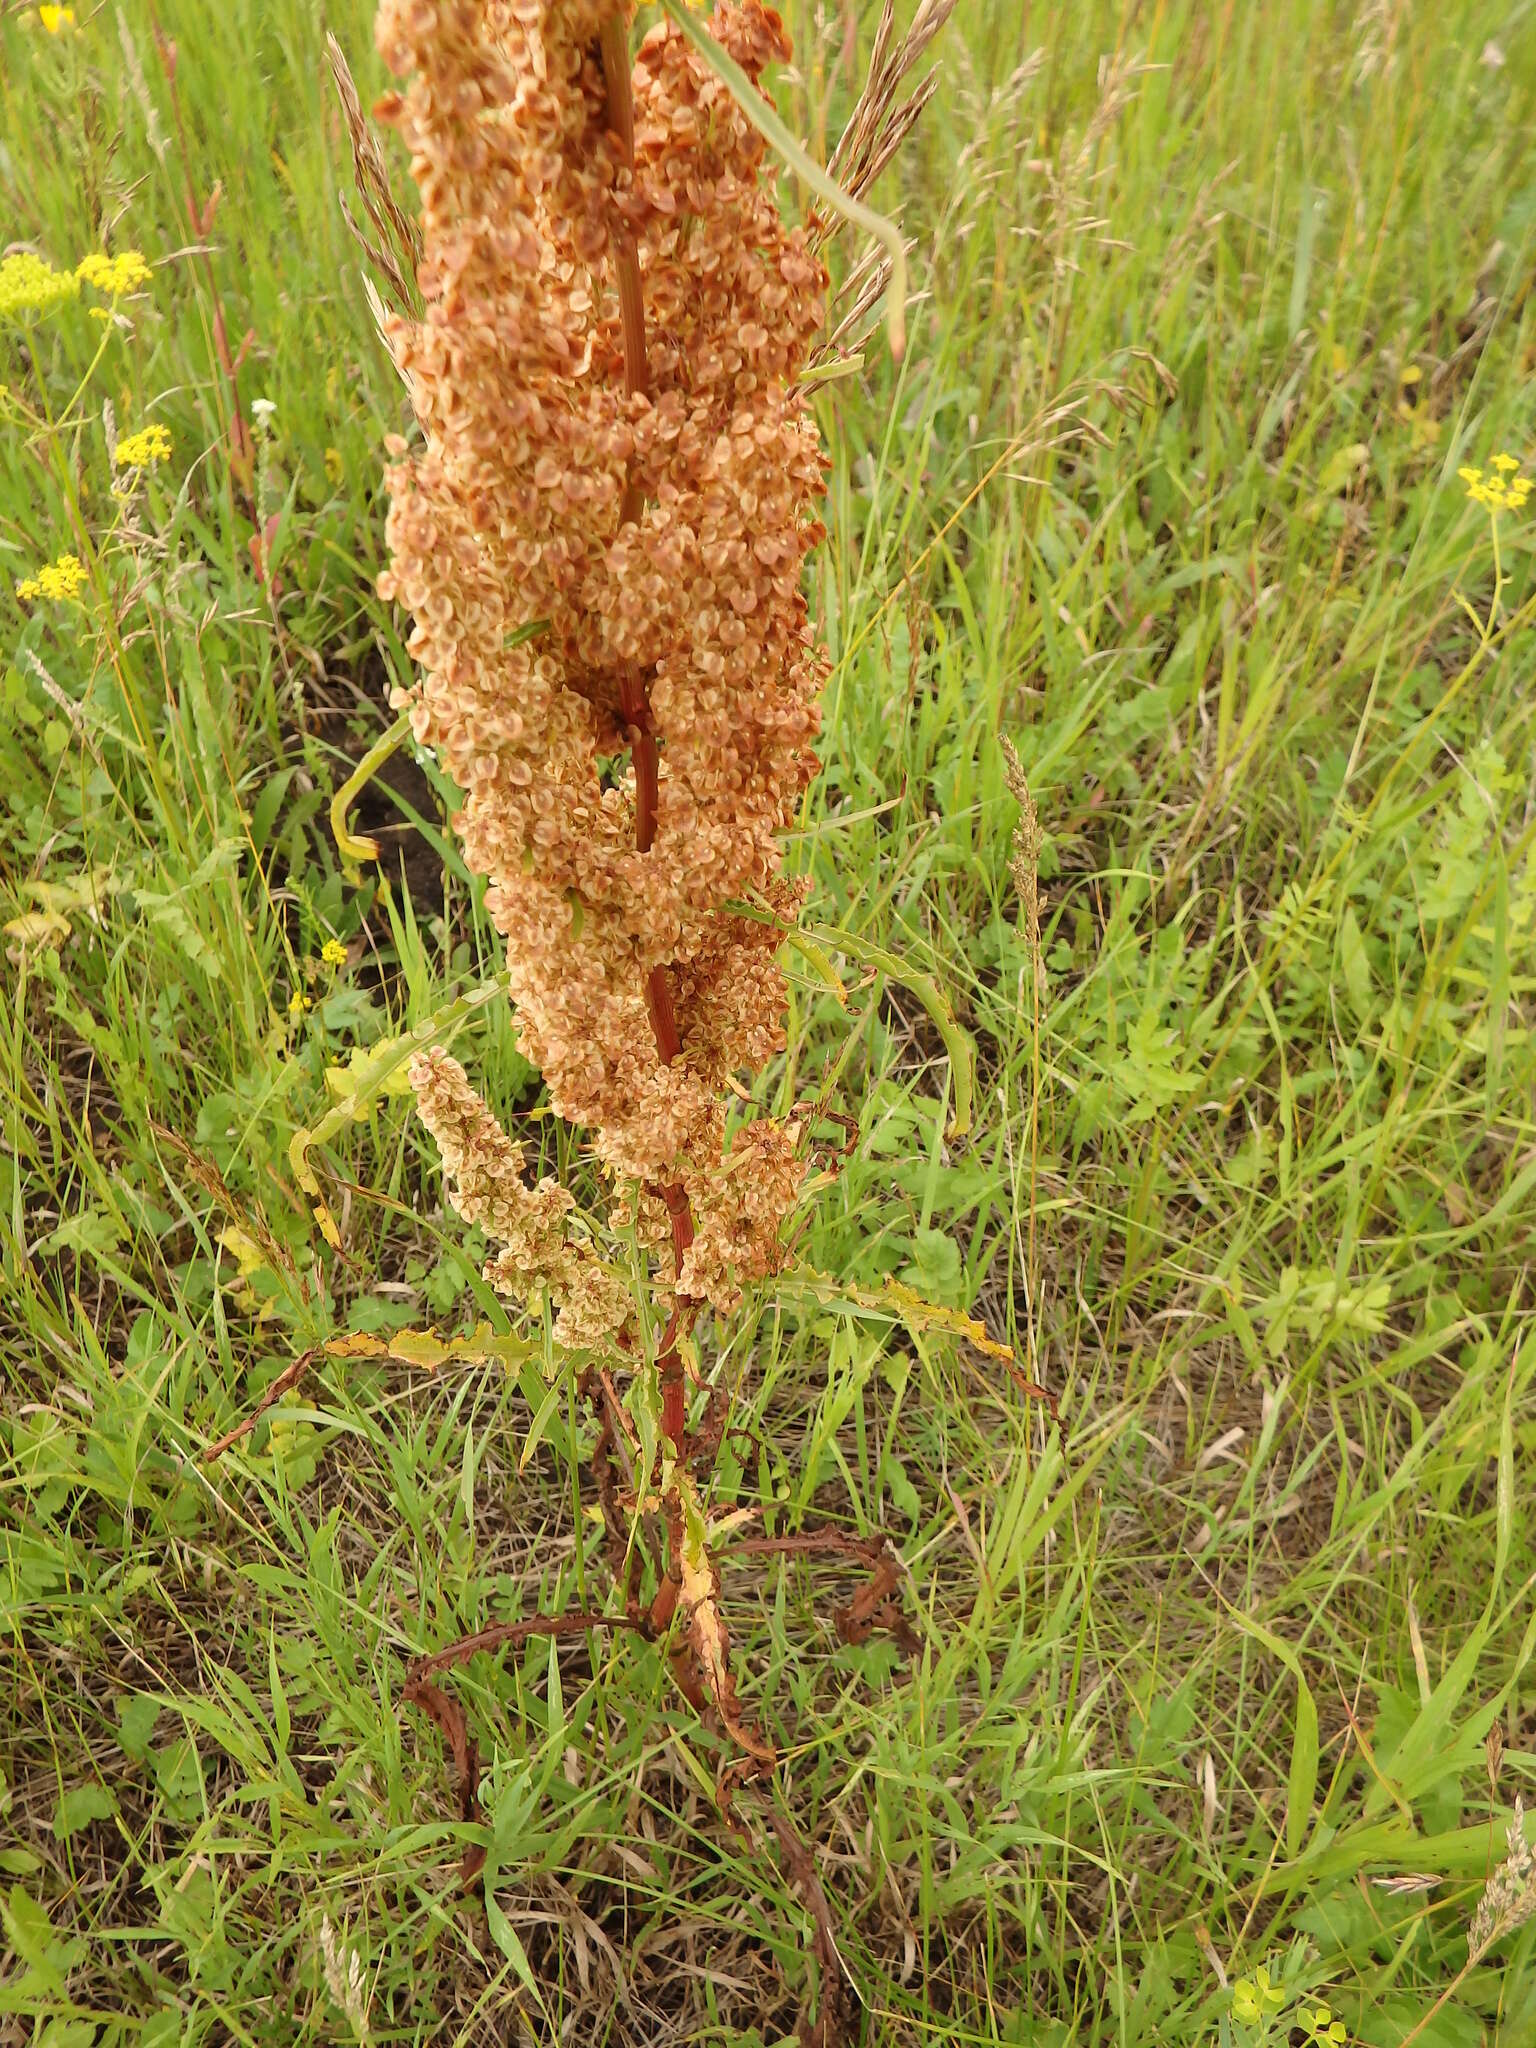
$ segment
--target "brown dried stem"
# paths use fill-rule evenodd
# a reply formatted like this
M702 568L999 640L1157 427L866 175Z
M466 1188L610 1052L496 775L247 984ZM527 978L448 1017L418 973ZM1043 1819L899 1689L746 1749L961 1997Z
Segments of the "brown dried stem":
M308 1349L281 1371L266 1389L254 1408L241 1422L203 1451L202 1463L214 1462L251 1432L262 1416L300 1382L322 1347Z
M554 1616L538 1616L515 1622L491 1624L417 1660L408 1673L407 1692L435 1672L463 1664L480 1652L511 1646L517 1647L534 1637L563 1639L602 1629L628 1629L649 1635L649 1624L629 1617L580 1611Z

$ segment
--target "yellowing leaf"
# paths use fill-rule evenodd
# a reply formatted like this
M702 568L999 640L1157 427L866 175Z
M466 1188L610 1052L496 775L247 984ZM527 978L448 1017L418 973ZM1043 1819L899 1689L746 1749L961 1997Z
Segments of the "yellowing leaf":
M403 1034L352 1050L345 1065L329 1065L324 1072L325 1085L333 1101L355 1120L363 1120L370 1104L379 1094L388 1097L410 1096L411 1090L404 1059L417 1045L411 1034Z
M992 1338L982 1323L959 1310L932 1301L900 1281L887 1277L879 1289L866 1288L807 1268L800 1273L821 1301L841 1302L902 1323L915 1333L936 1329L963 1337L988 1356L1010 1363L1015 1357L1011 1347Z
M535 1346L514 1334L494 1332L488 1323L481 1321L468 1334L444 1339L431 1330L406 1329L385 1334L352 1333L329 1340L323 1348L329 1357L342 1361L359 1358L390 1359L432 1373L449 1362L478 1363L499 1362L510 1370L533 1356Z
M408 1063L413 1052L442 1039L469 1014L506 991L508 979L504 974L471 989L411 1030L354 1053L346 1066L327 1070L327 1086L334 1096L339 1086L333 1074L350 1084L315 1126L298 1128L289 1144L290 1164L302 1190L311 1200L315 1217L327 1242L340 1250L340 1236L309 1155L313 1149L331 1139L350 1122L361 1121L372 1101L382 1094L409 1093Z
M239 1278L246 1279L256 1272L265 1269L268 1263L264 1250L256 1240L238 1226L231 1223L219 1232L217 1242L235 1258Z
M1336 448L1324 464L1318 479L1320 494L1332 497L1345 488L1368 461L1370 452L1367 443L1357 442Z
M113 874L100 874L88 868L61 880L56 878L38 878L26 883L26 892L45 909L65 913L80 910L98 911L107 897L122 886Z
M8 921L3 928L5 935L17 939L24 945L44 944L62 940L70 935L71 927L68 919L53 910L24 913Z

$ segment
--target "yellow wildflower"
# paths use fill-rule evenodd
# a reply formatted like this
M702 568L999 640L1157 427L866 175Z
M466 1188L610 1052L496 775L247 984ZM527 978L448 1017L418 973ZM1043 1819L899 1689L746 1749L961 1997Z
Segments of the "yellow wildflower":
M71 6L46 4L39 6L38 13L42 26L49 35L56 36L66 29L72 29L75 24L75 12Z
M290 998L288 1008L290 1019L296 1022L302 1019L312 1008L311 998L303 990L295 989Z
M1469 500L1486 507L1492 512L1522 510L1531 494L1533 480L1519 473L1520 465L1512 456L1502 454L1492 458L1492 472L1486 474L1479 466L1463 465L1457 473L1464 484Z
M340 486L344 477L344 463L340 450L330 445L324 452L324 467L326 476L333 485Z
M142 467L160 463L169 459L172 446L168 430L160 423L154 423L118 440L115 458L116 464L119 468Z
M78 280L74 274L58 271L31 251L21 250L0 259L0 320L12 319L29 312L45 313L78 294Z
M322 946L320 957L323 965L334 971L343 968L347 963L347 948L336 939L327 939Z
M29 603L41 600L68 602L78 598L86 583L86 573L80 560L72 554L65 554L40 569L36 576L22 580L16 587L18 597Z
M128 250L113 257L99 251L87 255L76 267L75 277L114 298L125 295L140 288L149 281L152 270L140 251Z

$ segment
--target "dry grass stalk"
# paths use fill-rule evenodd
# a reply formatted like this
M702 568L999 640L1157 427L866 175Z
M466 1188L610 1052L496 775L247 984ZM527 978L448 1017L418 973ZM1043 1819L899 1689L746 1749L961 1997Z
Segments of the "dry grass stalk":
M860 198L889 163L935 89L936 79L926 79L906 101L897 105L897 94L903 81L951 15L958 0L922 0L912 23L899 41L894 41L894 0L886 0L877 27L866 81L828 165L831 174L854 198Z
M1038 880L1039 859L1043 844L1043 833L1021 761L1011 739L1002 734L1000 742L1005 762L1006 788L1021 808L1012 838L1009 871L1018 894L1027 948L1032 962L1036 996L1044 995L1046 979L1041 948L1040 898Z
M343 198L338 201L346 224L371 266L387 282L394 312L405 317L416 317L420 310L420 297L415 280L422 253L420 231L395 200L377 134L364 113L346 57L335 35L327 31L326 46L333 82L349 134L356 189L378 240L370 240Z

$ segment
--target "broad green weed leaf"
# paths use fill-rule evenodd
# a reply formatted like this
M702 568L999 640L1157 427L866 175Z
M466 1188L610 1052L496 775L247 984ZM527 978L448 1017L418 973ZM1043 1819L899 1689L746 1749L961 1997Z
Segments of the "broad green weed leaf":
M110 1789L98 1781L67 1790L59 1799L54 1816L53 1831L56 1837L63 1840L98 1820L109 1818L117 1812L117 1801Z
M118 1738L124 1753L136 1762L142 1762L147 1757L161 1709L158 1701L148 1695L134 1695L120 1703L118 1714Z
M919 1228L912 1233L913 1258L905 1274L919 1293L944 1306L957 1306L962 1296L964 1280L960 1248L946 1232L933 1228Z
M915 1527L920 1523L922 1515L921 1499L900 1458L892 1450L887 1450L881 1462L880 1478L896 1509Z
M4 1929L7 1945L23 1965L22 1984L30 1976L57 1996L63 1996L65 1976L86 1956L86 1942L77 1938L61 1938L54 1929L46 1908L19 1884L0 1903L0 1925Z

